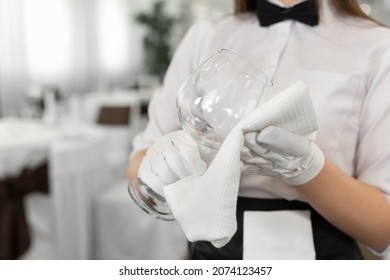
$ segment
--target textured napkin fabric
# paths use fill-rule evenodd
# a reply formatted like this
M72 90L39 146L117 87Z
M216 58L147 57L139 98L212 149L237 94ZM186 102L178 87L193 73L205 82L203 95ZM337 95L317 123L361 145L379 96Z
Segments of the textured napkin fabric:
M251 131L258 131L270 125L278 126L296 134L303 136L308 135L318 129L318 124L307 86L302 81L298 81L263 104L258 107L255 111L236 125L228 135L204 175L192 175L164 188L164 195L176 220L181 226L189 241L196 241L203 240L210 241L216 247L221 247L227 244L236 231L237 227L236 220L236 206L241 170L240 151L244 141L244 133Z

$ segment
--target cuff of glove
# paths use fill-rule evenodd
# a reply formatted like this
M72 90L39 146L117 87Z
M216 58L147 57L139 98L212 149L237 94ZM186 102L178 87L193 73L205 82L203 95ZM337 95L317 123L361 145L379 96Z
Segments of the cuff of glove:
M370 252L376 256L377 256L381 257L386 255L390 253L390 243L387 248L381 252L379 252L375 250L370 247L366 247Z
M321 171L323 168L325 162L325 158L323 153L322 152L317 146L313 145L313 156L307 167L306 167L291 174L287 177L284 177L283 180L290 185L301 185L306 183L310 181L316 177Z

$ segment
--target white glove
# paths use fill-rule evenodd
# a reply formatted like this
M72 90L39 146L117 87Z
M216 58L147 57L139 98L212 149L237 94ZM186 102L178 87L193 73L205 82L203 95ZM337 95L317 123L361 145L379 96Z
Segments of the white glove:
M259 173L263 175L280 177L286 182L291 185L300 185L308 182L318 175L322 169L325 161L323 153L314 142L304 137L299 136L279 127L269 126L259 132L249 132L244 135L245 141L241 153L241 159L245 165L253 166L257 168Z
M163 187L174 183L185 177L195 174L196 175L200 175L204 173L207 167L205 162L201 158L196 142L187 134L183 130L179 130L160 137L155 142L148 150L141 163L138 174L139 178L156 192L164 197Z

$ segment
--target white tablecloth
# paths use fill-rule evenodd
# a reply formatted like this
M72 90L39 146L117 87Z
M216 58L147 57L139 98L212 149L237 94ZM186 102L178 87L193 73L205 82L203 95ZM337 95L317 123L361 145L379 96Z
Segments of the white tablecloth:
M93 199L99 192L110 184L109 170L108 166L107 157L109 153L106 138L98 134L91 134L72 140L63 140L55 142L52 146L49 153L50 175L50 185L52 194L55 216L56 239L58 240L56 251L59 259L88 259L92 257L91 241L92 237L92 212L91 204Z
M50 144L58 138L60 137L60 132L57 127L42 124L41 122L32 120L20 120L11 118L9 119L2 119L0 122L0 178L4 178L10 176L15 176L19 175L23 168L28 167L34 168L44 162L47 158Z
M44 162L49 162L49 196L50 202L46 204L46 211L51 212L49 217L45 220L30 212L38 211L42 213L42 198L31 197L26 203L27 208L27 217L35 217L36 225L33 221L29 221L33 232L45 232L45 241L51 242L51 247L54 251L51 257L62 259L86 259L91 258L91 202L94 196L98 194L99 190L109 187L112 180L110 172L113 161L110 157L112 145L110 145L110 133L107 129L92 125L80 125L75 129L66 125L51 125L35 120L1 119L0 124L0 171L1 177L16 176L26 167L34 167ZM40 236L32 236L33 241ZM42 255L35 257L42 258L47 258Z

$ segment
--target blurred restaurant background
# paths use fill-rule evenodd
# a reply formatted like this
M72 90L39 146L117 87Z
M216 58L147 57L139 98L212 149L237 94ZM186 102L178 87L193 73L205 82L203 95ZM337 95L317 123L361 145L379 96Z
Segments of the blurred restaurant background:
M160 85L171 56L184 34L192 23L203 18L223 16L234 12L232 0L59 0L0 0L0 259L186 259L188 255L188 244L180 228L176 223L157 220L144 213L133 204L127 192L126 170L132 139L136 133L142 130L147 121L147 105L152 94ZM390 0L360 0L361 6L365 12L384 24L390 26Z

